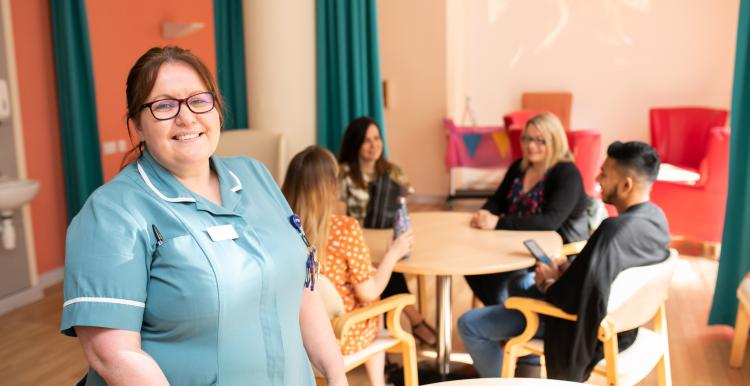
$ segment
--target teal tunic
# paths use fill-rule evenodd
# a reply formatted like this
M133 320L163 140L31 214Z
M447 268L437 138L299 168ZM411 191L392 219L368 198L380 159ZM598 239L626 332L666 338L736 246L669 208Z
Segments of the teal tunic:
M127 167L110 182L95 191L69 226L66 245L64 300L61 329L64 334L75 336L74 326L93 326L141 332L142 349L154 358L172 385L314 385L314 375L300 336L299 314L305 276L306 248L300 236L290 223L291 210L266 168L260 162L246 158L211 158L211 166L218 173L223 207L191 192L146 152L140 159ZM234 239L208 234L218 226L231 227L238 237ZM89 370L87 385L106 385L95 371ZM164 239L159 244L152 225L157 227Z

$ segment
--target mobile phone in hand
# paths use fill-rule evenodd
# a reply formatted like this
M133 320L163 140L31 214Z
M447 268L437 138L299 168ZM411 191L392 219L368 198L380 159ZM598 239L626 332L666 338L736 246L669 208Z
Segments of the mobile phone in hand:
M552 261L546 254L538 244L532 238L523 242L524 245L535 259L543 264L552 265Z

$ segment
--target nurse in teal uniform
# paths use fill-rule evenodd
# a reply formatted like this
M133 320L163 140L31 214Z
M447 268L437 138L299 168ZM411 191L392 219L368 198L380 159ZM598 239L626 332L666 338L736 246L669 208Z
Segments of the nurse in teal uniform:
M111 181L94 192L69 226L66 247L65 282L61 330L65 334L78 337L90 366L85 385L251 385L306 386L315 384L311 362L325 375L329 385L347 385L339 350L318 294L306 287L308 250L300 234L290 220L292 212L266 168L257 161L242 157L224 158L214 157L223 118L221 96L207 67L192 53L177 47L151 48L139 58L128 75L126 92L128 129L133 128L139 140L128 165Z

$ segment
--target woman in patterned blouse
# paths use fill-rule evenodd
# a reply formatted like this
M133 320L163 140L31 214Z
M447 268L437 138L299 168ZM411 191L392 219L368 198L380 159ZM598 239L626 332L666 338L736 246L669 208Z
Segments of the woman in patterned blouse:
M559 119L553 113L541 113L531 118L527 123L520 138L523 155L511 165L494 195L472 217L471 226L484 230L506 229L511 230L556 230L565 243L587 240L589 233L586 209L590 201L585 192L581 175L573 161L573 156L569 150L566 133ZM526 291L534 285L533 274L526 274L526 270L495 274L466 276L467 281L475 295L487 306L502 303L510 291Z
M360 117L353 120L348 126L342 139L338 157L339 167L339 195L345 206L347 215L356 219L366 229L365 219L371 198L369 192L371 184L387 173L392 181L399 184L404 195L413 194L413 189L410 185L407 177L399 167L386 159L383 153L383 144L379 128L374 120L368 117ZM438 341L434 328L427 324L415 306L408 306L403 310L411 324L413 333L415 338L426 345L434 347ZM404 275L400 273L393 273L382 295L386 297L402 293L410 293Z
M377 269L372 266L369 249L365 243L360 225L354 218L333 213L338 201L337 163L332 153L318 146L310 146L295 156L290 163L282 190L294 212L301 216L305 232L310 242L320 251L321 271L334 285L341 296L347 313L379 299L397 262L410 252L413 241L411 229L391 243ZM342 353L346 355L354 353L369 345L374 340L379 327L378 317L355 325L341 343ZM382 353L364 363L372 385L385 386L384 368L386 355Z

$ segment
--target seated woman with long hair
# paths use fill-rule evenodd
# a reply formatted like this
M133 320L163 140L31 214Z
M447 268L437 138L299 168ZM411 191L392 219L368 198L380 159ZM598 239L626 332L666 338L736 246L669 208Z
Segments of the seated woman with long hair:
M341 296L347 313L378 299L383 291L397 262L410 252L413 239L411 230L396 238L389 246L377 269L373 267L360 225L353 217L333 214L338 201L337 163L332 153L318 146L310 146L298 154L291 160L282 189L285 196L294 212L300 215L305 233L310 242L319 252L321 271L333 284ZM373 342L380 327L378 318L373 318L354 326L341 344L341 350L344 355L355 353ZM376 386L385 386L385 354L381 353L365 363L370 383Z
M347 215L353 217L365 228L378 228L391 227L396 208L392 206L393 202L388 202L388 197L371 197L371 192L378 192L371 188L385 176L398 185L402 195L413 193L407 177L400 167L386 159L383 150L383 143L377 123L370 117L359 117L350 122L343 136L338 157L339 166L340 198L345 205ZM434 347L438 341L434 328L427 324L415 306L409 306L403 309L412 327L412 332L415 338L426 345ZM393 273L382 295L386 297L402 293L410 293L405 278L402 273ZM381 211L374 210L375 206L380 207ZM379 202L381 205L373 205L372 202Z

